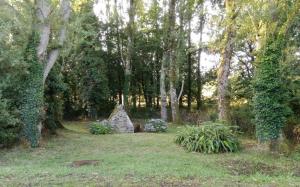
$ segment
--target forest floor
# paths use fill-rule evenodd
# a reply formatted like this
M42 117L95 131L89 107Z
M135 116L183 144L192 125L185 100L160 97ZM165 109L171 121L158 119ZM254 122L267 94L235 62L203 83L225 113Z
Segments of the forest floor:
M180 186L285 186L300 186L300 153L288 156L276 156L256 150L253 140L243 140L245 149L237 153L217 154L210 155L197 153L190 153L177 146L173 141L178 127L171 127L168 133L155 134L151 133L118 134L96 136L88 133L87 122L69 122L65 124L66 130L60 130L57 136L44 141L41 147L36 149L29 149L22 146L18 146L12 149L0 151L0 186ZM72 162L81 160L94 160L99 164L76 167L72 166Z

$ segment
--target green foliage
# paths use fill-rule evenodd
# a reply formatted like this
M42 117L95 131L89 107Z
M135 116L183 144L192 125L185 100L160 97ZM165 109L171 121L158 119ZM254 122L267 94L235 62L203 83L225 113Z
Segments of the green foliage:
M107 72L108 64L113 64L113 61L107 53L102 50L103 47L101 41L99 41L102 31L100 33L99 29L103 29L99 25L97 18L92 11L93 2L90 1L82 3L80 11L74 13L71 20L71 27L74 32L69 34L70 40L74 41L71 45L67 56L64 60L63 67L64 81L66 88L64 94L64 117L71 119L78 118L85 116L96 120L99 115L108 115L115 104L114 101L109 100L110 92L108 78L109 74L112 73L111 83L117 78L114 75L115 67L109 67L112 72ZM108 48L110 48L110 41L107 41Z
M89 130L91 134L99 135L102 134L110 134L112 133L112 129L109 125L102 123L96 122L94 122L89 125Z
M20 98L20 92L22 92L20 88L23 83L21 77L24 73L25 67L24 59L23 58L28 38L28 33L31 24L26 24L24 22L28 23L28 6L23 2L19 2L15 4L18 10L18 14L8 5L13 2L1 1L0 4L0 65L0 147L9 146L18 139L21 126L18 116L18 110Z
M255 116L256 134L259 140L262 141L274 140L278 139L282 129L286 121L286 117L289 111L285 104L287 96L285 88L283 82L283 78L281 74L280 66L280 62L283 58L283 50L285 45L285 41L282 36L278 36L273 38L268 38L263 50L258 58L258 60L254 83L253 109Z
M144 131L147 132L166 132L168 127L167 123L161 119L151 119L147 121L145 125Z
M215 153L232 152L237 152L240 148L240 144L238 139L233 131L230 126L225 125L221 123L210 122L206 122L202 125L198 126L187 126L177 134L175 142L189 151L199 152L206 153Z
M31 147L37 147L39 143L40 133L38 128L38 124L41 123L42 118L43 102L43 97L44 89L42 79L43 81L43 68L42 64L38 62L36 48L37 34L34 32L30 39L26 50L24 56L25 56L25 60L28 65L28 73L25 75L22 90L22 98L20 110L21 115L20 116L21 123L25 124L24 125L23 132L24 138L30 142Z
M62 127L60 120L62 120L63 106L63 102L62 97L65 90L65 84L64 84L62 79L62 75L60 72L61 65L58 62L52 69L47 78L45 85L45 92L44 96L46 112L46 118L44 122L44 127L54 134L56 130L57 129Z
M9 108L8 107L7 102L5 99L1 98L1 94L0 96L0 148L4 146L6 147L9 146L15 142L18 138L18 134L19 128L18 119L13 115L9 112Z
M248 135L252 135L251 136L255 134L255 126L253 122L253 118L254 118L252 111L248 103L244 104L240 104L231 108L231 123L236 126L238 126L240 131Z

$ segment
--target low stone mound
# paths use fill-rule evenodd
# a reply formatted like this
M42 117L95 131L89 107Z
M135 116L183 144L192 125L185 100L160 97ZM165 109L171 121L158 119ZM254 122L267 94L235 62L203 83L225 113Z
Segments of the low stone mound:
M114 131L118 133L134 133L134 126L122 105L117 105L113 111L108 119L101 122L104 123L105 123L111 126Z
M160 119L151 119L147 121L144 127L144 131L147 132L166 132L168 127L167 123L164 120Z

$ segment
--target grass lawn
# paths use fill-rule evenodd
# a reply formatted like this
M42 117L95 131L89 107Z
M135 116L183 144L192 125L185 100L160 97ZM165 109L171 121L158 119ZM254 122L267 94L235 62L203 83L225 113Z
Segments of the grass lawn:
M12 149L0 151L0 186L300 186L300 154L295 154L288 157L271 155L262 152L256 151L251 140L242 140L246 148L238 153L211 155L187 152L173 143L177 127L171 127L168 133L161 134L147 133L100 135L92 135L88 133L86 122L69 122L65 124L67 130L60 130L57 136L43 142L42 147L35 149L30 149L19 146ZM70 167L71 162L79 160L99 160L99 164L76 167Z

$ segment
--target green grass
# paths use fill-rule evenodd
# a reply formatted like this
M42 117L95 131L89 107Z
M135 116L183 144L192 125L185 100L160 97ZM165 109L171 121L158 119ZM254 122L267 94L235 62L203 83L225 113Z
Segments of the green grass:
M36 149L30 149L19 146L9 150L0 150L0 186L300 186L300 177L294 175L300 168L300 154L288 157L271 155L257 151L251 146L252 140L243 140L244 144L248 144L242 152L213 155L187 152L174 143L176 127L172 127L168 133L150 133L95 135L88 134L88 123L82 122L69 122L65 124L67 130L60 130L58 135L48 140L44 140L41 147ZM100 160L99 165L95 166L70 167L70 163L77 160Z

